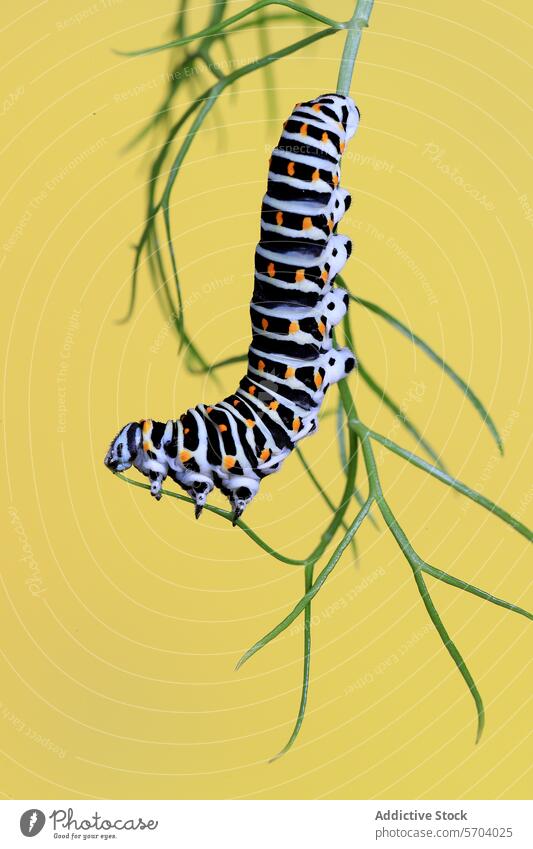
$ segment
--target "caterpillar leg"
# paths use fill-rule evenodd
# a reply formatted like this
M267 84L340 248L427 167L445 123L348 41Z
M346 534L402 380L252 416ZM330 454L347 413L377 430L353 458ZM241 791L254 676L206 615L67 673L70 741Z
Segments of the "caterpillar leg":
M167 475L167 468L153 461L149 461L148 468L148 473L140 469L142 473L148 476L150 480L150 494L159 501L162 496L161 490L163 482Z
M351 205L352 201L351 196L348 191L340 187L338 187L333 194L330 204L331 210L331 215L335 226L337 225Z
M343 268L351 255L353 247L352 242L349 238L336 234L330 238L326 250L324 251L323 260L328 271L328 279L330 283L335 277Z
M187 472L178 477L175 471L172 471L171 476L187 493L191 499L195 502L195 518L199 519L203 509L207 502L208 497L214 488L214 484L212 479L206 476Z
M260 482L256 479L244 477L232 477L226 476L220 484L220 488L223 494L227 496L233 510L233 523L234 527L239 518L258 492Z
M348 293L340 288L336 288L324 298L324 313L329 327L333 327L337 325L341 322L347 311L349 300Z
M339 350L332 350L325 355L326 380L328 385L338 382L349 374L353 370L356 365L356 358L352 351L348 348L344 348Z

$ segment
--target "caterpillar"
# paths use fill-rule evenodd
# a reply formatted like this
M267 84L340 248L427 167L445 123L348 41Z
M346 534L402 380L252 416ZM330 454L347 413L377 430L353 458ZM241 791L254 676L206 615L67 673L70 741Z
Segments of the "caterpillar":
M217 486L231 503L234 524L257 493L262 479L278 470L300 440L316 431L318 414L328 388L348 374L357 364L350 348L335 349L331 332L346 314L349 296L333 282L352 252L351 240L337 233L337 225L352 202L349 193L340 187L340 161L347 142L353 137L359 122L359 112L351 98L332 93L295 105L270 160L266 195L262 203L260 240L255 253L255 277L250 309L252 332L247 371L235 392L214 405L201 403L166 423L148 419L124 425L112 442L103 462L113 473L133 466L150 480L150 494L160 500L162 483L167 476L184 489L194 502L198 519L211 491Z

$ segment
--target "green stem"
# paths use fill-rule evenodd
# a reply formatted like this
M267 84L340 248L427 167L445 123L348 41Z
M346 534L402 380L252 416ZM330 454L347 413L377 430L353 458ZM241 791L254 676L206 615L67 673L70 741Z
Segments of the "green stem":
M289 565L295 565L297 566L308 565L308 559L297 559L289 558L279 553L263 540L247 525L240 518L234 523L242 530L260 547L268 554L280 561ZM211 512L225 519L233 524L233 513L221 509L208 504L205 504L204 510ZM116 476L130 485L140 488L150 490L150 485L128 478L123 473L115 472ZM190 504L195 504L193 499L167 489L161 489L161 493L165 495Z
M353 428L349 428L349 459L347 468L345 485L340 504L328 527L324 533L319 543L308 559L315 562L320 558L342 523L354 492L357 461L357 435ZM342 386L346 384L346 380L342 380L339 385L341 389L341 394L346 413L347 421L356 416L354 403L349 390L342 395Z
M351 324L350 312L348 309L343 319L343 326L346 343L356 357L358 373L362 379L368 386L394 414L402 425L420 444L432 459L443 471L447 471L439 456L401 409L388 394L383 387L379 386L363 365L356 351ZM346 291L352 297L350 290L341 275L338 275L337 284Z
M347 34L343 53L341 61L337 85L337 92L342 95L349 96L354 67L361 40L362 32L363 28L368 27L373 6L374 0L357 0L356 6L352 17L347 26Z
M431 598L424 580L420 564L411 554L412 549L405 534L397 521L384 497L371 443L371 432L357 421L352 424L359 431L368 476L371 495L375 500L386 523L411 567L416 584L427 611L443 643L456 665L467 685L476 705L478 722L476 742L480 739L484 724L484 710L481 698L474 681L460 653L447 631Z
M312 586L300 600L289 614L278 625L262 638L241 657L236 667L237 670L258 651L270 642L289 626L311 602L335 567L340 558L359 528L368 513L373 499L369 497L344 536L337 546L334 552Z
M309 465L300 447L297 445L295 449L295 453L313 484L332 513L336 513L337 508L332 501ZM345 530L349 530L344 520L341 525Z

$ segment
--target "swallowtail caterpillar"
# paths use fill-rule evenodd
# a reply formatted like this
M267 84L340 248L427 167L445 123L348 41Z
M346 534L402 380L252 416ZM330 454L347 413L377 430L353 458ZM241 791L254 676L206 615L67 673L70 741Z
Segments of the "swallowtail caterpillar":
M159 500L162 484L167 476L181 486L194 501L197 519L215 485L229 498L236 521L257 493L262 479L278 470L299 441L316 431L319 412L328 388L348 374L356 364L354 354L348 348L334 349L331 330L341 321L348 307L348 295L333 283L351 254L351 240L337 233L337 226L350 204L350 196L340 185L340 162L346 144L356 132L360 112L349 97L329 93L295 107L272 154L261 214L261 237L255 253L255 284L250 306L252 332L247 371L233 394L214 404L201 403L165 423L147 419L125 425L111 443L104 464L115 473L133 466L151 480L150 493Z

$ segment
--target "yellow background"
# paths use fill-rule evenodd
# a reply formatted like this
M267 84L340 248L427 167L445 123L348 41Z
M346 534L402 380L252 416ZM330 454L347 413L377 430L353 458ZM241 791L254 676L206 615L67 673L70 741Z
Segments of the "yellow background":
M481 745L474 747L475 718L472 699L427 619L408 566L390 536L366 523L360 531L360 563L346 556L316 599L309 715L292 754L268 766L290 732L299 699L302 635L296 627L234 673L240 654L289 611L304 587L300 571L270 559L240 532L210 514L195 523L191 507L167 498L159 502L111 477L101 462L110 439L122 423L147 416L166 420L201 400L218 400L212 382L186 374L143 266L137 311L129 325L115 324L127 307L132 246L140 232L151 140L124 153L125 146L162 98L169 54L127 60L111 51L157 44L170 35L175 3L49 1L5 4L2 28L2 311L4 476L0 749L0 791L5 797L240 798L520 798L528 795L528 621L446 586L430 584L441 614L475 676L487 705L487 727ZM503 461L472 407L439 370L378 318L353 305L357 347L363 361L444 455L452 472L527 521L533 492L527 462L530 415L526 400L531 333L527 287L533 233L523 195L533 207L528 143L529 41L526 0L497 4L483 0L412 0L408 3L376 1L371 28L364 37L352 90L363 119L344 163L343 180L355 200L340 229L356 241L346 276L354 291L389 308L444 354L486 402L507 439ZM225 96L196 141L174 192L172 214L191 335L212 361L246 349L253 255L269 151L295 102L334 89L343 40L339 34L276 66L276 120L268 120L262 73L241 81L236 96ZM377 454L388 499L419 552L434 564L521 605L528 605L527 542L486 512L378 448ZM305 556L328 520L327 510L292 456L280 475L267 481L246 519L262 536L290 556ZM338 500L342 486L331 418L303 448L331 496ZM355 376L359 412L367 423L412 449L416 445ZM258 56L257 32L233 40L240 61ZM301 25L282 25L273 38L279 46L304 34ZM352 2L314 3L340 18L350 15ZM238 366L223 372L224 390L231 391L240 374ZM196 25L204 21L204 2L193 0ZM440 148L433 160L425 145Z

